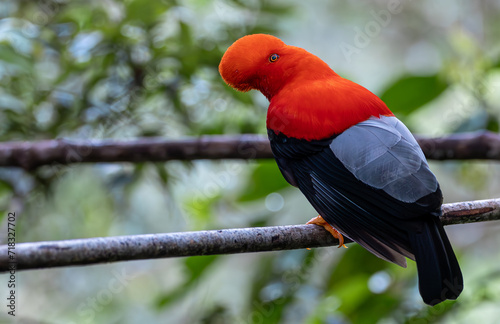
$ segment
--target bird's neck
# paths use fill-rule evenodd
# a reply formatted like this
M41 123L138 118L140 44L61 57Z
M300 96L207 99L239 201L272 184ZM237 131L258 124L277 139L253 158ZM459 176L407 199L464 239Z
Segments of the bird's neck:
M355 83L340 77L310 82L300 82L283 87L280 92L270 98L270 104L267 116L267 128L278 134L283 134L289 137L310 140L321 140L341 133L348 128L373 116L385 115L389 116L393 115L382 100L365 88Z

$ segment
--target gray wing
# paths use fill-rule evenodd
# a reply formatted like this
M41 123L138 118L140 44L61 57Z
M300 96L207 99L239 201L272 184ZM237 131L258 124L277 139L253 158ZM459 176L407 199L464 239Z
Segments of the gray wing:
M380 118L373 117L348 129L334 139L330 146L336 156L357 179L377 189L381 189L393 197L403 202L412 203L427 195L436 191L438 187L438 181L430 170L422 150L406 126L395 117L380 116Z

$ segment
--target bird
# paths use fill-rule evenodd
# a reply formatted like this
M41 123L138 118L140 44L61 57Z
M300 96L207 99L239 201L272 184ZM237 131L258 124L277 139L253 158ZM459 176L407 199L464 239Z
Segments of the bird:
M343 243L344 235L381 259L406 267L406 258L414 260L417 266L419 292L424 302L432 306L449 299L456 300L463 289L463 279L460 267L452 247L440 220L443 195L436 177L430 169L422 150L408 128L397 118L380 98L361 85L340 76L324 61L302 48L286 44L275 36L264 34L251 34L237 39L225 52L219 64L219 73L227 85L239 91L259 90L269 101L266 120L267 133L276 163L287 182L300 190L319 215L307 223L323 226Z

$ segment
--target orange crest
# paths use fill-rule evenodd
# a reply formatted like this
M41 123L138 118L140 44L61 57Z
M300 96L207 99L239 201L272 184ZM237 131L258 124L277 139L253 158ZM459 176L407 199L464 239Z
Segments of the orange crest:
M271 35L257 34L242 37L229 47L222 59L219 68L220 73L226 83L239 91L247 91L253 89L261 91L270 101L266 126L276 132L292 137L312 140L326 138L340 133L349 127L367 119L371 116L392 115L390 111L378 97L365 88L338 75L324 62L316 56L298 47L287 45L279 39Z

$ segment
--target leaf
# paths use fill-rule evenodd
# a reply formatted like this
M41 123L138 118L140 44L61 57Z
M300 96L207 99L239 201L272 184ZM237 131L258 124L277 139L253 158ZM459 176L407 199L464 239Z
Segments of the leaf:
M160 309L165 307L172 302L180 299L188 292L190 288L211 264L220 257L217 255L212 255L208 256L199 256L189 257L184 260L185 265L187 270L188 277L182 285L178 287L173 291L169 293L163 295L158 298L155 303L157 308Z
M347 251L343 255L339 263L335 265L329 280L325 280L325 287L330 295L332 295L342 301L337 310L354 323L373 323L382 318L388 315L399 305L400 301L395 298L390 290L375 296L369 289L368 282L371 276L378 271L397 266L391 264L381 259L375 257L358 245L351 245ZM323 310L317 310L321 314L326 312ZM363 266L359 266L362 259Z
M14 191L14 187L11 182L10 184L9 182L2 179L0 179L0 193L5 192L12 192Z
M498 133L499 131L500 133L500 127L499 120L497 119L493 116L489 116L488 122L486 128L487 130Z
M438 320L446 317L447 314L457 310L458 303L455 307L456 301L446 301L435 307L426 307L421 309L418 313L407 318L406 317L405 324L418 323L437 323L439 322L444 323Z
M155 163L154 165L162 185L165 186L168 184L169 178L170 176L166 167L164 163Z
M261 323L280 323L292 301L296 298L296 293L303 287L304 281L308 279L314 258L314 253L303 250L301 251L287 251L274 256L269 255L261 259L259 264L255 265L259 270L257 275L252 285L251 298L250 302L252 309L250 313L263 315L258 317L262 319ZM276 293L269 293L274 290Z
M283 177L274 160L260 161L258 166L253 171L246 186L246 191L240 196L239 201L241 202L246 201L250 201L262 198L273 192L278 191L289 186L289 185Z
M202 256L190 257L186 258L185 263L187 269L189 274L189 278L186 284L190 284L200 277L203 273L219 256L215 255L208 255L206 256Z
M374 257L366 250L359 245L355 244L349 246L349 247L343 255L339 263L331 273L330 278L324 281L330 289L335 290L337 284L358 273L367 276L384 269L389 265L389 263L379 258ZM359 267L359 260L363 260L363 267Z
M213 219L213 204L220 200L220 194L205 194L204 192L198 191L197 193L193 193L191 196L187 197L183 203L183 207L185 211L189 216L192 223L192 230L201 230L205 229L210 224Z
M439 77L436 73L435 75L425 76L407 76L398 80L386 89L380 97L394 113L399 113L407 115L438 97L443 91L447 89L448 85L439 78Z
M127 8L127 19L130 21L139 21L145 24L153 24L159 16L170 8L171 4L166 1L154 1L154 2L142 0L133 0L128 3Z
M13 48L5 44L0 44L0 60L9 64L15 67L19 70L23 72L28 73L32 72L32 65L28 58L25 57L16 52Z

